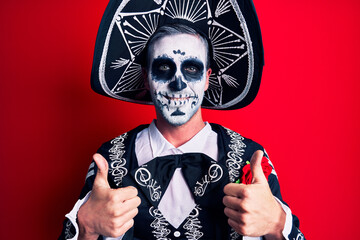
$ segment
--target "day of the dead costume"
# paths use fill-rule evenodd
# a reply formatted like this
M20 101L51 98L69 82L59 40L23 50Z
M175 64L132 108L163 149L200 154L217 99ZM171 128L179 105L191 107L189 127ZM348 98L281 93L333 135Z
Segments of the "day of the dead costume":
M142 72L143 54L149 40L159 27L167 25L180 24L189 26L206 37L209 47L211 74L209 78L209 86L204 96L202 107L219 110L236 109L246 106L255 98L259 88L264 59L260 28L252 0L110 0L102 19L96 41L91 79L91 85L93 90L103 95L121 100L144 104L152 104L149 92L144 83ZM181 153L155 156L144 164L138 164L137 137L152 127L141 126L104 144L99 150L109 163L108 179L111 187L137 186L141 202L139 213L135 218L135 225L121 239L251 239L238 235L227 223L222 200L224 196L223 188L228 183L237 181L241 176L241 171L256 150L264 150L261 146L237 133L216 124L211 124L211 128L216 137L216 144L206 147L217 149L216 155L210 157L205 147ZM172 182L172 176L178 174L177 169L181 169L185 187L190 190L190 197L195 204L184 220L172 225L168 217L161 211L167 190L177 191ZM78 232L76 216L77 211L86 200L91 192L97 169L94 161L90 166L82 193L72 212L67 215L60 239L76 239ZM282 200L277 176L273 170L268 179L271 190L275 198L281 203L286 215L286 221L283 234L286 239L296 240L305 239L299 228L299 222Z
M242 239L243 238L228 226L222 202L224 196L223 189L227 183L234 182L239 179L243 168L256 150L264 150L262 146L249 139L245 138L233 131L216 124L211 124L211 128L217 135L218 157L217 161L202 153L187 153L158 157L139 167L135 151L135 140L137 136L147 126L141 126L102 145L98 152L102 154L109 162L109 173L108 178L111 188L117 188L127 186L136 186L139 190L139 196L142 202L139 208L139 213L135 218L135 226L121 239ZM196 205L187 218L176 228L172 226L162 214L158 207L176 168L181 168L187 184L195 200ZM290 214L291 221L286 228L286 239L304 239L302 233L298 230L299 224L298 219ZM85 198L87 194L91 191L97 167L94 161L90 166L84 187L80 196L80 200ZM76 219L65 219L61 239L76 239ZM274 196L284 204L282 198L278 181L274 169L268 178L269 185Z

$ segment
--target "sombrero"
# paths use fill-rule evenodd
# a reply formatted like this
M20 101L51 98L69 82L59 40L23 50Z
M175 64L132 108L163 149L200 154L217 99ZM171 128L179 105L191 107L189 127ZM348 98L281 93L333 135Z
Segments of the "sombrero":
M259 23L252 0L110 0L102 18L96 40L91 79L91 85L93 90L100 94L121 100L145 104L152 104L150 95L145 88L142 73L140 56L145 47L148 40L158 27L176 22L188 25L206 34L212 46L212 59L211 67L213 71L210 77L208 89L205 94L202 107L213 109L237 109L245 106L252 102L258 92L264 61L263 48Z

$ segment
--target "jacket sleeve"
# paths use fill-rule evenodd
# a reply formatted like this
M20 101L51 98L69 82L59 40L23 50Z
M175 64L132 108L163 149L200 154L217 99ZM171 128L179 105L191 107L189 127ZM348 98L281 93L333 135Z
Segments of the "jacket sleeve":
M294 215L292 213L288 205L283 199L281 194L279 180L273 164L270 159L265 149L259 144L249 139L245 139L244 141L247 147L248 151L246 151L244 155L244 159L250 160L253 154L257 150L261 150L264 152L264 156L267 160L272 169L270 174L268 177L268 183L274 197L281 205L283 209L286 214L286 219L284 227L282 234L286 240L304 240L305 238L303 234L299 229L299 219Z
M292 213L288 205L283 201L282 196L280 191L280 187L277 175L274 169L273 165L270 160L268 160L270 165L273 169L271 174L269 175L268 180L269 185L273 195L279 201L282 206L282 207L286 214L286 221L283 232L283 235L286 240L301 240L305 239L304 235L302 233L299 229L299 219L294 215Z
M59 240L78 240L79 229L77 221L77 214L80 208L88 199L90 195L96 175L97 169L96 163L93 160L90 165L85 179L85 183L81 191L79 198L73 208L69 213L64 216L66 217L63 222L63 226L61 234ZM109 155L108 150L107 143L106 143L100 147L98 151L101 155L105 157L109 163ZM114 185L113 179L108 177L109 184L112 188L116 188L115 183ZM100 236L97 240L107 239Z
M94 161L90 164L90 165L87 173L84 188L83 186L80 196L78 200L71 211L67 214L64 216L66 217L64 221L63 222L63 228L60 237L57 239L62 240L74 240L78 239L79 230L77 220L77 213L81 206L86 202L90 195L95 177L96 169L96 165Z
M125 167L126 159L130 158L133 151L134 143L138 132L147 127L149 125L141 125L136 128L113 139L105 143L96 151L103 156L107 160L109 165L108 182L111 188L115 189L121 187L122 187L121 179L127 172L128 164ZM66 218L63 223L63 228L59 240L63 240L68 239L75 240L78 238L79 230L77 222L77 213L79 209L88 199L92 189L97 170L96 162L92 161L89 167L86 177L85 184L81 191L80 196L74 207L70 213L66 215ZM122 237L118 238L109 238L101 236L100 235L99 240L105 240L109 239L116 240L122 239ZM124 238L131 234L131 230L125 234ZM128 146L126 150L124 146Z

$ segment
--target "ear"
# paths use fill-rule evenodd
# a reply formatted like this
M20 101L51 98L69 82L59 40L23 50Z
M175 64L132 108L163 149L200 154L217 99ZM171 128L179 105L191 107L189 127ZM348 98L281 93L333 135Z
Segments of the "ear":
M148 79L148 76L147 71L143 66L142 68L142 77L144 82L144 86L146 90L150 90Z
M209 78L212 72L212 70L213 69L209 68L206 73L206 80L204 92L205 91L208 89L209 85Z

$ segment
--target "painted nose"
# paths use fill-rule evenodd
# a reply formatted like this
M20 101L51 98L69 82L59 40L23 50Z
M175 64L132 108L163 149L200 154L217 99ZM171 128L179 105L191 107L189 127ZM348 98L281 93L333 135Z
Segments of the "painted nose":
M176 91L180 91L188 86L187 85L186 83L182 81L182 77L180 76L175 76L175 80L170 83L169 86L171 90Z

